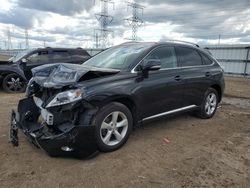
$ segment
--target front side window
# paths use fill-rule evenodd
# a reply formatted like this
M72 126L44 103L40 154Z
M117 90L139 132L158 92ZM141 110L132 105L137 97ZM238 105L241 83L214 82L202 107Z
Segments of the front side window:
M27 58L29 64L30 63L34 63L47 62L48 60L48 51L39 51L41 52L37 52L32 54Z
M202 63L201 57L196 50L191 48L185 47L176 47L176 50L179 61L179 67L198 66L203 64Z
M177 67L177 59L175 54L175 50L174 47L159 47L149 54L146 58L147 59L145 60L154 59L160 60L161 64L161 69L169 68L173 68Z

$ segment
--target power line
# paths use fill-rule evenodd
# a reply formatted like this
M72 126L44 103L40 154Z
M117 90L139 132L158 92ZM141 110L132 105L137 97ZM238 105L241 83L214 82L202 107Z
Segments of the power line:
M141 11L141 15L143 15L143 12L144 6L141 5L136 3L128 2L127 1L127 6L128 8L132 8L132 17L125 19L129 24L132 28L132 35L131 39L135 41L137 40L137 35L138 27L139 27L143 24L143 20L141 19L139 15L139 11Z
M218 44L219 45L220 45L221 35L219 33Z
M25 41L26 49L29 49L29 40L28 33L28 29L26 27L25 32Z
M7 39L8 37L7 48L8 50L12 49L11 35L10 29L8 26L7 33Z
M100 0L101 2L101 12L96 14L95 15L100 24L100 29L96 29L94 32L94 36L95 38L97 33L97 37L99 41L99 39L102 41L102 48L108 47L107 46L109 42L108 39L109 34L112 33L112 30L108 29L108 25L113 21L113 16L109 15L108 10L109 12L108 6L109 8L109 4L113 4L113 10L114 8L114 2L111 0ZM101 36L99 38L98 36L99 31ZM98 41L96 41L96 45L97 47L98 45ZM94 39L96 40L96 38Z

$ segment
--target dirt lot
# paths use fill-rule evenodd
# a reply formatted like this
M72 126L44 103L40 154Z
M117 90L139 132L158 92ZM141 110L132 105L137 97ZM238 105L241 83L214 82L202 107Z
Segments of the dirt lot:
M18 100L22 95L11 95L0 92L0 187L103 187L219 187L250 187L250 79L232 78L226 78L227 87L226 96L223 101L214 118L207 120L202 120L185 114L145 124L134 131L126 145L118 151L111 153L102 153L90 160L83 160L56 158L49 157L42 151L34 147L27 142L22 134L19 148L15 148L11 147L7 140L7 134L9 119L9 113L11 108L15 107ZM164 138L170 139L169 143L163 142Z

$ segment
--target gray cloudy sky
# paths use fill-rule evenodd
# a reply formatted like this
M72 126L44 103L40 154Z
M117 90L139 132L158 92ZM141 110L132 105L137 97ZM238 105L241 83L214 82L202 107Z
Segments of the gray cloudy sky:
M144 6L143 16L144 24L138 31L138 37L143 41L155 41L171 39L185 40L204 44L208 43L217 44L219 35L221 35L221 43L250 43L250 0L137 0L136 2ZM1 0L0 15L0 48L4 48L7 40L7 31L10 30L13 49L25 46L24 28L28 28L30 47L44 46L44 40L47 46L72 46L93 47L93 32L100 26L94 15L99 12L101 8L99 0ZM118 44L125 41L131 36L131 30L127 22L123 20L131 15L131 10L127 8L125 1L114 1L116 5L109 5L109 13L115 18L109 28L113 30L113 36L110 36L110 44Z

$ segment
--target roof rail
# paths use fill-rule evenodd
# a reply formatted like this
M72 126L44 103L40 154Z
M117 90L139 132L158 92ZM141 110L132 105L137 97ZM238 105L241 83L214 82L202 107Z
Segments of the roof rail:
M175 42L179 42L193 45L197 47L200 47L198 44L186 41L178 40L168 40L166 41Z
M128 42L124 42L119 45L134 43L140 43L137 41L126 41Z

